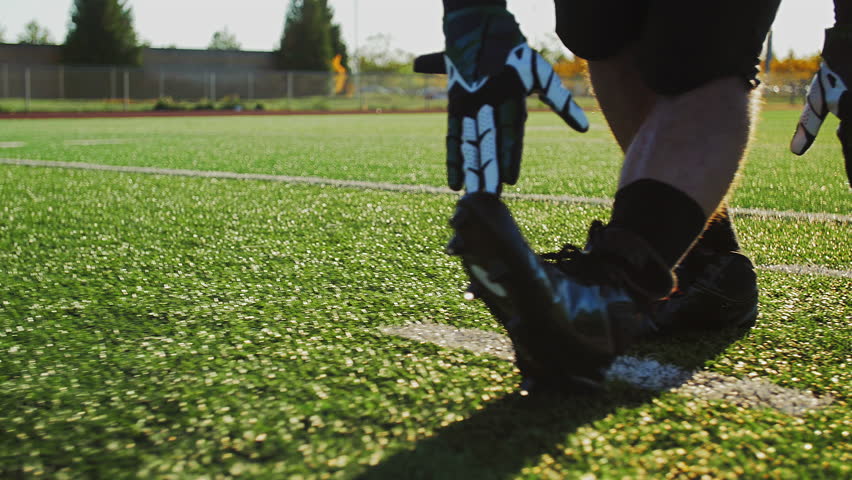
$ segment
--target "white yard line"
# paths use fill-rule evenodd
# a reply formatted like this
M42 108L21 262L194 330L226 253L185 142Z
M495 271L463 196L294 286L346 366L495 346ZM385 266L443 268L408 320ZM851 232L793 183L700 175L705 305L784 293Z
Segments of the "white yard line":
M310 177L213 171L124 166L120 166L77 162L65 162L4 158L0 158L0 164L40 167L63 168L163 175L244 180L256 180L289 183L296 183L401 192L410 192L459 195L448 188L423 185L410 185L368 181L332 179L320 177ZM847 215L816 212L804 212L746 208L732 208L731 212L737 215L777 218L785 218L812 221L852 223L852 215ZM513 199L543 201L562 203L577 203L607 206L612 205L612 200L607 198L562 195L528 194L506 192L502 196Z
M37 167L60 168L147 174L225 179L266 181L315 185L326 185L350 188L403 192L446 194L459 195L448 188L419 185L411 185L351 180L342 180L317 177L307 177L213 171L106 165L77 162L62 162L22 159L0 158L0 164ZM852 216L821 213L810 213L749 209L733 209L734 213L774 218L791 218L812 221L833 221L852 223ZM852 278L852 271L831 269L818 266L796 265L764 265L756 268L795 274L808 274L848 278ZM558 196L539 194L521 194L505 193L505 197L522 200L546 201L603 205L611 205L611 199L570 196Z
M811 275L826 276L846 278L852 278L852 271L832 269L819 266L799 265L763 265L757 267L758 269L798 275Z
M26 142L16 141L7 141L5 142L0 142L0 148L18 148L26 146Z
M746 408L771 408L792 415L800 415L831 404L834 399L828 396L819 397L808 391L782 387L760 378L741 379L706 371L690 371L674 365L663 364L651 359L643 359L627 356L617 358L607 373L607 380L625 382L645 390L656 391L672 391L679 394L711 400L720 400ZM472 329L460 329L446 325L426 323L380 328L382 333L449 348L459 348L496 357L508 361L514 361L513 347L508 337L496 333Z
M310 177L264 174L241 173L222 171L193 170L150 167L119 166L78 162L64 162L18 159L0 159L0 164L23 165L27 166L109 171L163 175L244 180L253 180L333 186L403 192L414 192L458 195L458 193L447 188L424 185L412 185L353 180L344 180L319 177ZM790 218L818 221L836 221L852 223L852 215L844 215L825 213L815 213L761 209L736 208L731 211L736 214L765 217ZM527 194L506 192L503 197L522 200L547 201L561 203L580 203L607 206L612 204L612 199L604 198L563 195Z

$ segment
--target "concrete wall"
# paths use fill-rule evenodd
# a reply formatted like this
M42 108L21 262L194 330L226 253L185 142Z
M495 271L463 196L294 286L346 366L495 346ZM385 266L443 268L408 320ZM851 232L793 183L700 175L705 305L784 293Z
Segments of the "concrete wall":
M4 44L0 43L0 64L40 66L43 65L57 65L60 61L60 47L53 45L32 45Z
M222 70L238 70L242 71L255 70L275 70L275 57L273 52L196 50L152 48L145 48L142 53L143 67L155 69L162 68L168 68L172 69L185 68L196 70L200 68Z
M242 51L222 51L152 48L144 48L142 54L142 67L146 69L193 70L218 70L259 71L275 69L275 58L273 52ZM60 57L61 47L56 45L36 45L0 44L0 64L7 64L13 66L54 66L60 64Z

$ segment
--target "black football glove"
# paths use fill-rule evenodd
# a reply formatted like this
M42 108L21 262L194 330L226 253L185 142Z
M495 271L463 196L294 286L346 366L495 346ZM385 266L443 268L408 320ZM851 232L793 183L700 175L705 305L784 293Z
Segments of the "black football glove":
M841 120L837 133L842 146L848 180L852 188L852 94L848 93L847 81L852 79L852 29L848 28L844 31L836 27L826 31L825 45L823 51L823 63L813 79L808 92L806 104L790 146L792 152L798 155L803 155L813 143L827 114L831 112Z
M448 95L447 174L449 187L458 191L464 186L467 192L485 191L499 194L503 183L515 184L519 176L526 116L526 97L534 92L574 129L585 133L589 125L584 112L573 100L571 92L565 88L549 63L529 47L514 18L505 8L479 6L450 12L444 18L445 48L445 70L448 75ZM419 71L435 70L435 54L422 57L415 62Z

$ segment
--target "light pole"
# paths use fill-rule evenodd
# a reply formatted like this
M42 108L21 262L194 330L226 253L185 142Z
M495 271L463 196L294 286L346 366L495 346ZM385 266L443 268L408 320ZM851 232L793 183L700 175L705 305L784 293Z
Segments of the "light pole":
M363 109L363 105L361 89L361 76L358 47L359 49L358 34L358 0L354 0L354 55L353 70L355 70L355 86L357 94L359 109Z
M358 0L354 0L354 41L355 55L356 61L358 54Z

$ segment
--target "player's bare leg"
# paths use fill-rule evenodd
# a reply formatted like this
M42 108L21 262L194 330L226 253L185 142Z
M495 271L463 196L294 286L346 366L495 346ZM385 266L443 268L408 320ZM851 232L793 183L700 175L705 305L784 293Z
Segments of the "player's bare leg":
M640 73L634 66L635 56L633 48L629 48L610 59L592 61L588 62L590 78L596 98L612 132L623 152L627 151L640 128L657 102L657 94L646 87Z
M719 207L704 232L676 270L679 288L669 299L656 305L654 309L654 319L662 332L700 328L716 329L732 325L746 325L754 322L757 312L757 290L756 277L751 261L739 251L739 245L724 201ZM656 108L659 100L664 100L655 114L668 118L666 110L673 107L671 100L662 98L645 86L641 75L636 66L635 49L630 47L610 59L589 62L590 76L598 101L616 140L626 154L645 122ZM744 153L735 147L732 157L740 161ZM715 148L707 151L708 155L725 153L723 148ZM739 124L740 132L748 132L750 125ZM648 125L646 135L659 135ZM741 85L734 86L721 88L743 89Z
M660 96L627 151L619 184L620 188L639 180L649 178L661 181L686 193L699 204L708 217L715 212L731 186L747 147L751 127L749 92L741 79L729 77L715 80L696 89L678 96Z

